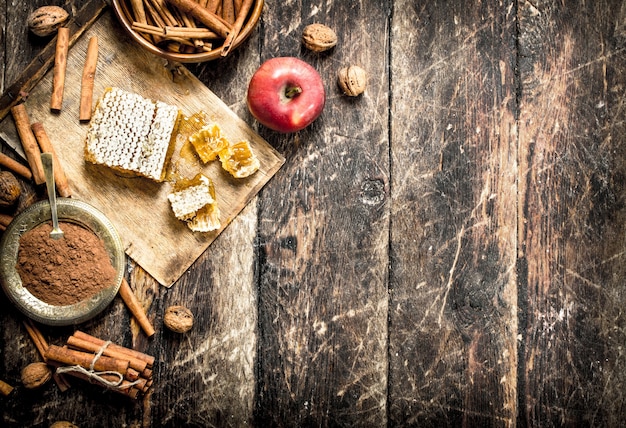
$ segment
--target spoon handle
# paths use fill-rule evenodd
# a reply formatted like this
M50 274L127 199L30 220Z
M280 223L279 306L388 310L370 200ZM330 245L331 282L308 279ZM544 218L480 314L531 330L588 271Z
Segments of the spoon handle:
M51 153L42 153L41 156L45 178L47 190L51 207L51 211L53 226L53 230L57 230L59 227L56 203L56 193L54 177L53 161Z

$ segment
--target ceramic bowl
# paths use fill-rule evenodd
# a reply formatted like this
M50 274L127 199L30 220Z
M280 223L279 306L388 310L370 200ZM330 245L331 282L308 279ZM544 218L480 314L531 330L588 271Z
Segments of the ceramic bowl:
M74 199L64 198L57 198L58 217L60 222L72 222L90 230L103 241L106 250L117 273L114 282L90 298L74 304L62 306L52 305L38 299L24 287L16 267L18 258L19 242L22 235L40 225L51 221L50 203L46 200L37 202L15 217L4 232L0 241L0 279L3 290L11 302L24 314L35 321L48 325L61 326L78 324L94 317L107 307L116 296L123 280L125 268L125 253L121 239L113 225L104 214L89 204Z
M197 63L209 61L217 59L222 56L222 51L223 39L217 39L212 45L211 49L202 52L186 53L173 52L165 49L164 47L156 44L150 38L143 35L133 29L133 20L132 8L129 0L112 0L112 7L119 21L124 29L131 38L143 48L156 55L169 60L184 63ZM255 0L250 10L238 35L230 48L229 52L233 51L247 39L259 21L265 0Z

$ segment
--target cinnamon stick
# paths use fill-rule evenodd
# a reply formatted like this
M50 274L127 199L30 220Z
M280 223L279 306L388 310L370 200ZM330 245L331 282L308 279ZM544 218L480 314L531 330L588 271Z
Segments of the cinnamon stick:
M164 26L155 26L147 24L142 24L138 22L132 22L131 28L135 31L145 34L150 35L163 36L164 32Z
M55 372L52 376L55 382L59 388L61 392L64 392L70 388L71 388L71 385L64 375Z
M214 32L205 28L181 27L165 26L161 27L138 23L137 21L132 24L132 29L138 32L159 36L163 38L173 39L182 38L187 38L191 39L195 38L206 39L215 39L220 37Z
M114 343L110 343L107 349L114 350L123 354L146 362L148 367L152 367L154 363L155 359L154 357L136 350L128 348L118 345ZM97 345L100 347L106 342L104 340L93 336L89 334L79 330L74 332L73 336L82 340L88 341Z
M192 17L186 14L179 14L179 21L182 23L181 27L195 27L195 22Z
M146 17L143 0L130 0L131 8L133 12L135 19L140 22L145 23L147 22Z
M195 51L195 47L191 40L177 37L168 37L163 39L168 41L165 48L173 52L178 52L180 53L185 51L189 48ZM205 51L208 45L210 48L210 44L205 44L201 49Z
M122 299L148 337L154 336L155 331L144 310L129 285L125 278L123 280L119 292Z
M44 362L48 362L45 353L48 347L48 343L43 335L33 322L33 321L29 319L25 319L23 323L37 350ZM69 389L71 385L69 383L64 376L55 372L53 375L53 379L61 391L64 392Z
M148 0L146 5L150 11L155 22L161 21L165 25L169 25L173 26L177 25L177 20L172 13L168 8L166 4L166 0Z
M188 28L192 29L197 27L194 19L188 15L186 14L182 14L181 17L182 21L184 25L181 26L181 28ZM192 42L194 46L197 50L201 50L202 49L204 45L204 41L200 38L194 38L196 37L192 38Z
M137 371L129 367L124 376L124 378L132 382L138 380L140 377L140 373Z
M243 0L242 4L232 28L232 31L228 35L223 45L221 55L226 56L229 52L236 39L240 32L242 28L246 18L253 4L253 0Z
M235 16L238 16L240 12L242 5L242 0L234 0Z
M46 340L38 329L29 318L23 321L23 322L26 329L41 357L46 363L45 352L48 348L48 344Z
M173 17L174 21L172 25L177 26L182 26L184 25L184 21L182 17L185 14L181 12L181 10L177 8L170 8L166 6L167 1L165 0L157 0L160 1L165 5L163 7L165 11L168 11L171 15Z
M146 392L149 387L152 383L151 384L152 380L150 378L150 380L146 378L141 377L134 381L133 380L134 386L134 387L138 389L143 392ZM123 382L124 385L127 382Z
M68 198L71 197L71 190L66 175L62 166L59 161L53 146L46 132L42 123L36 122L31 125L31 128L40 148L42 153L51 153L53 161L53 169L56 188L60 196Z
M121 359L125 359L129 361L129 367L141 373L147 368L147 362L143 360L117 350L111 344L104 349L103 354L110 357ZM93 342L74 336L70 336L67 341L68 346L77 350L93 352L97 352L101 349L103 345L99 345Z
M32 179L32 174L29 168L17 161L5 154L0 152L0 165L17 174L29 180Z
M233 0L223 0L222 3L222 12L221 12L223 19L227 22L232 25L235 21L235 13L234 4Z
M174 37L186 38L213 39L219 38L219 35L212 31L208 29L204 28L180 27L175 27L167 26L163 28L163 32L165 36Z
M148 23L140 25L154 25L160 27L167 25L165 23L159 14L153 7L149 0L144 3L148 17L147 22ZM142 36L147 40L154 44L158 44L162 39L158 37L151 36L149 33L143 32ZM139 23L135 21L136 24L140 24Z
M53 72L53 87L50 107L52 111L58 112L62 108L66 69L67 65L67 58L69 46L70 29L66 27L62 27L58 29L55 54L55 58Z
M87 50L81 83L81 94L79 112L79 121L88 121L91 119L93 99L94 82L98 58L98 39L96 35L90 38Z
M22 103L11 108L11 111L28 163L30 167L34 182L38 185L43 184L45 180L41 158L41 153L30 126L30 120L24 104Z
M166 1L177 8L182 12L190 15L224 38L228 36L232 29L229 23L225 22L221 17L206 8L204 8L193 0L168 0Z
M205 2L206 6L205 6L207 10L211 11L213 13L217 14L218 10L221 5L221 0L206 0Z
M129 360L118 359L102 355L98 358L92 353L82 352L67 348L54 345L49 345L45 353L45 357L50 360L65 364L70 366L75 365L80 366L86 369L92 369L96 371L114 371L119 373L125 375L129 367Z

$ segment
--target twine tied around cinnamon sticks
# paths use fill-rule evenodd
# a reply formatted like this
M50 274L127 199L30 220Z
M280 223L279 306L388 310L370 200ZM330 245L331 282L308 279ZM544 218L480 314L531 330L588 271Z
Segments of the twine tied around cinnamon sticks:
M81 331L77 331L68 338L66 346L48 345L44 354L44 360L56 368L55 374L60 375L65 374L82 379L110 390L132 397L137 398L148 391L152 384L152 366L154 362L154 357L95 337Z
M92 383L99 383L108 388L108 389L119 390L130 388L140 383L139 380L123 384L124 376L119 372L112 370L96 371L95 366L98 360L102 357L105 350L112 342L110 341L105 341L104 343L93 357L88 369L76 364L77 365L57 367L55 371L59 374L69 373L68 374L78 373L84 375ZM105 375L111 375L118 380L110 380L105 377Z

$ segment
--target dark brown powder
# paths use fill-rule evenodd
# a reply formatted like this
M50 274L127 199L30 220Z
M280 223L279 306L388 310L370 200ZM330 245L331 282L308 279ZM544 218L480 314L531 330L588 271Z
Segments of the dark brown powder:
M51 224L45 223L36 227L22 235L18 252L17 270L24 286L37 298L49 304L58 306L74 304L90 297L107 287L113 284L116 274L102 240L91 231L79 225L68 222L61 222L60 226L64 233L64 238L56 240L50 238Z

